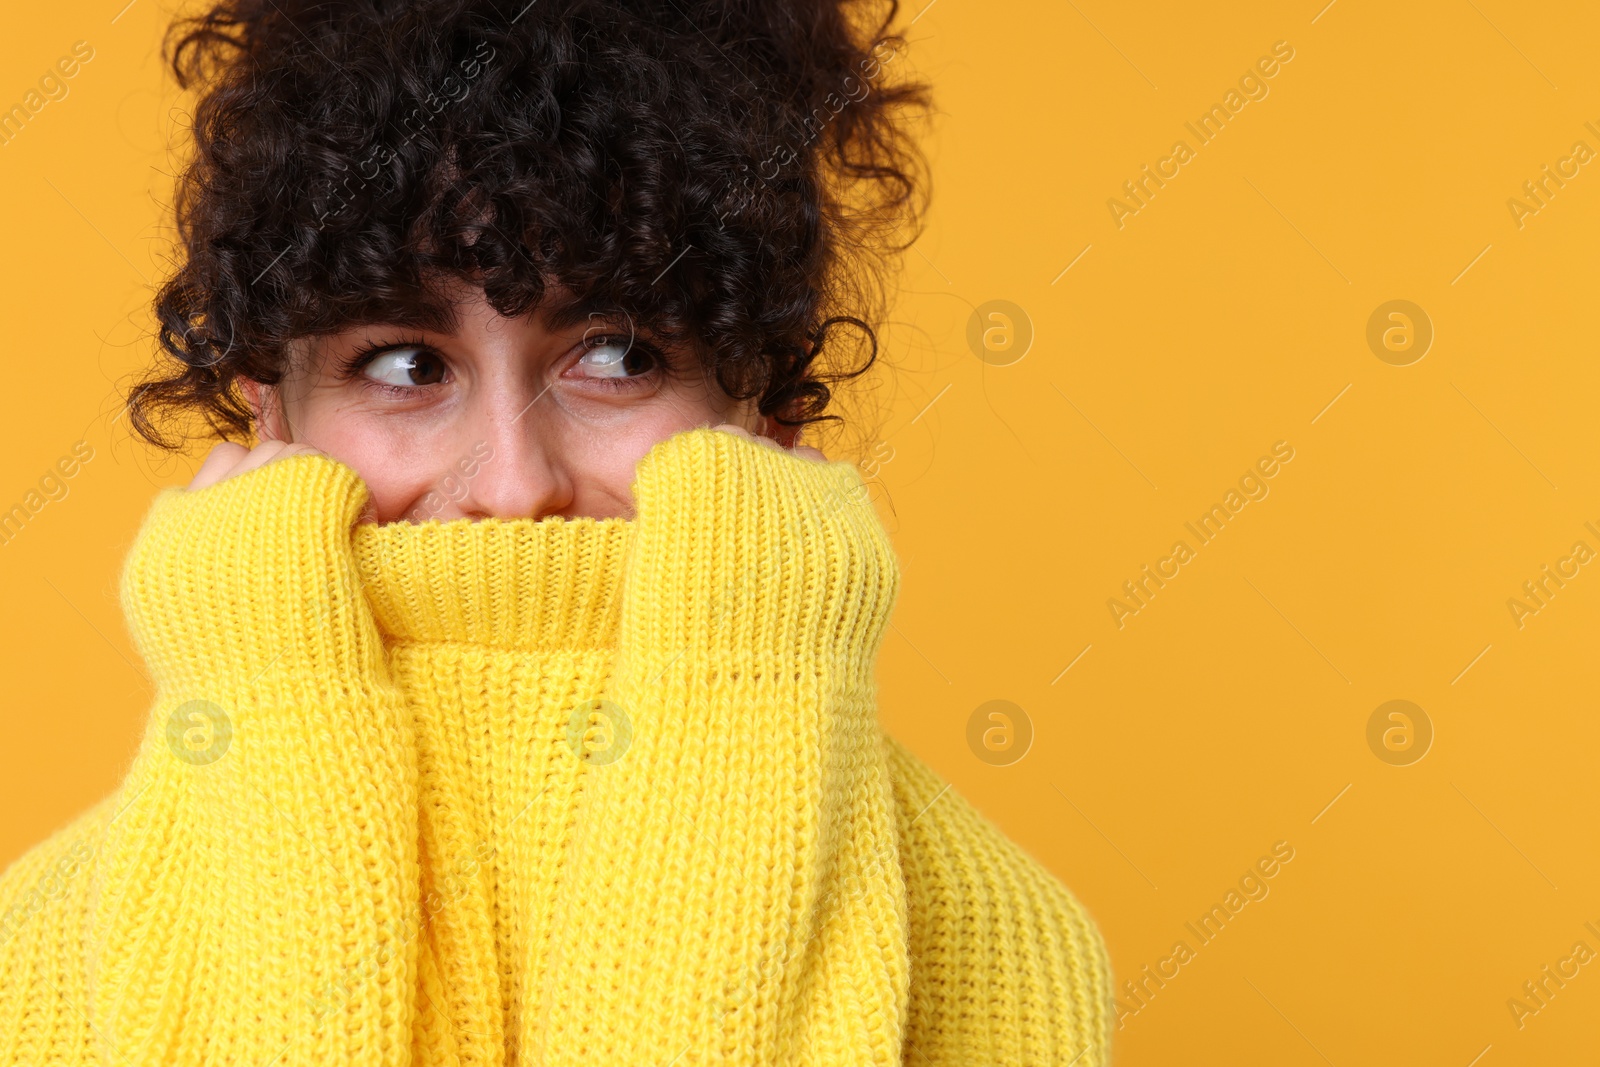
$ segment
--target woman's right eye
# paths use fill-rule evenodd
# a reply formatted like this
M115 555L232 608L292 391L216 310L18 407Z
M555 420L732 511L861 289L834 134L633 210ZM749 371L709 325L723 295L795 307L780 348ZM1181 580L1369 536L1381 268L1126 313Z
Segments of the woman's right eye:
M360 370L363 375L384 385L397 388L405 388L435 384L443 380L445 368L443 362L437 355L426 349L409 346L388 351L371 358Z

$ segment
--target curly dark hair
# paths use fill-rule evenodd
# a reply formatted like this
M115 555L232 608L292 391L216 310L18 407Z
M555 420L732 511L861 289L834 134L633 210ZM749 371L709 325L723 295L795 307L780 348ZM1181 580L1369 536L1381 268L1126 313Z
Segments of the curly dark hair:
M180 253L176 270L155 297L161 363L129 392L133 428L158 448L182 448L156 425L170 415L201 415L211 436L251 435L254 414L237 386L240 378L276 385L286 372L290 341L378 321L448 331L455 319L440 280L471 283L501 315L524 315L558 292L557 324L620 311L664 343L690 343L723 389L789 428L824 420L833 382L863 374L876 358L887 267L915 238L926 203L925 162L901 114L929 108L928 86L902 75L892 0L226 0L169 26L164 55L182 88L196 90L193 157L179 177L175 204ZM838 326L867 354L861 367L826 373L820 359Z

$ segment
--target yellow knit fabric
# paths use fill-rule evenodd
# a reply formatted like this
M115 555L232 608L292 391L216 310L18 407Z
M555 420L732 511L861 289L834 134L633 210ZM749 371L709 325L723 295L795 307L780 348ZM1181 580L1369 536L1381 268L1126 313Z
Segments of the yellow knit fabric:
M352 469L325 456L291 456L200 491L164 490L155 499L121 574L123 611L156 687L147 735L121 789L15 863L0 880L0 1064L239 1065L274 1067L417 1065L1106 1065L1113 1017L1108 959L1096 928L1071 893L876 724L873 666L899 583L897 560L851 463L815 463L703 427L665 438L637 465L635 519L494 520L357 526L368 492Z

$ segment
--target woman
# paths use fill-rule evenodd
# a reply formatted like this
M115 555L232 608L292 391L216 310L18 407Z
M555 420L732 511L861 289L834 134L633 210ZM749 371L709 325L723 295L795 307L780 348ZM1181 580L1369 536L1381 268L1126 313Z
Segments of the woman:
M873 664L899 585L897 561L854 466L795 443L831 400L822 363L867 297L853 264L888 239L911 202L913 153L897 116L925 90L891 77L895 42L839 2L719 3L230 0L173 29L179 83L197 88L196 151L177 198L184 258L155 305L168 360L130 395L134 425L160 445L164 417L196 412L215 433L260 441L217 444L189 487L159 493L124 564L121 602L156 689L147 735L121 789L16 863L0 881L0 1064L1106 1064L1111 986L1101 937L1070 893L876 725Z

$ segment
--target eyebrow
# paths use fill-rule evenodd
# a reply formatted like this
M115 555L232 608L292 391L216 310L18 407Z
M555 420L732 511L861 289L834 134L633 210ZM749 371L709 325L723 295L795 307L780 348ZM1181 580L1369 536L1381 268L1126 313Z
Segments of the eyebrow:
M436 307L424 302L407 302L383 306L358 317L347 320L330 333L335 334L372 327L391 326L447 334L457 333L462 325L454 302L442 301ZM609 323L630 323L637 334L648 333L631 316L592 297L572 297L551 307L536 306L533 310L548 331L557 332L569 329L598 317ZM555 289L546 288L546 300Z
M425 303L406 302L382 307L363 315L347 320L331 333L339 333L371 327L394 326L445 334L454 334L460 329L460 318L453 304L432 307Z
M577 298L545 310L542 315L547 330L554 332L568 329L588 321L595 315L609 320L624 320L631 323L637 333L637 324L632 322L632 318L624 313L614 310L609 311L600 306L597 301L583 298Z

